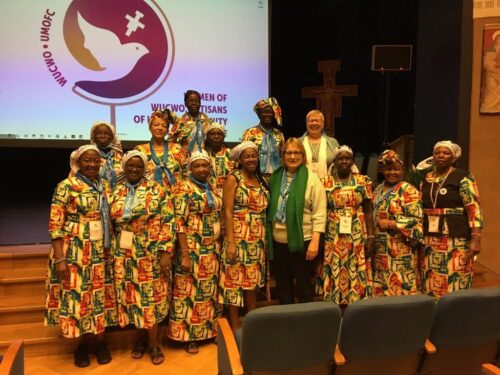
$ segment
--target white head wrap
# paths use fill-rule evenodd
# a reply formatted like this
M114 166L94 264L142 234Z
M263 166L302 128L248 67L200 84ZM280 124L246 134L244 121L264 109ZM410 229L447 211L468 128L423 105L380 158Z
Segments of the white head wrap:
M121 164L123 171L125 170L125 166L128 160L129 160L133 157L139 157L143 162L145 168L147 167L148 163L148 162L147 158L145 154L137 150L133 150L126 152L123 156L121 160Z
M75 176L79 169L78 163L77 162L81 155L85 152L90 150L94 150L95 151L99 154L99 150L96 145L91 144L89 145L84 145L73 151L70 156L70 170L71 168L70 175L71 177Z
M345 145L342 145L338 147L333 151L333 159L334 161L340 152L344 152L348 153L353 157L354 155L352 150L349 146ZM331 176L335 171L335 167L334 163L332 163L329 168L328 172ZM354 173L359 173L359 170L355 164L353 163L351 167L351 172Z
M224 125L220 124L221 123L212 122L206 129L205 134L208 134L211 130L216 129L217 129L221 130L224 135L227 135L227 132Z
M111 131L113 135L113 138L111 142L107 147L110 147L121 154L123 153L123 152L120 140L116 134L116 130L113 124L107 122L101 121L96 121L92 126L90 132L90 140L92 144L95 144L94 133L94 132L98 126L103 125L107 126Z
M211 163L211 161L210 157L206 151L204 150L200 151L196 151L192 152L190 157L188 161L188 165L187 166L189 170L191 166L191 163L197 160L205 160L209 163Z
M231 160L236 161L238 161L243 151L248 148L252 148L258 152L258 148L256 144L254 142L250 141L244 141L236 146L231 150L230 155Z
M452 161L456 161L461 155L461 147L457 144L454 143L449 140L443 140L445 141L440 141L435 144L433 150L434 151L439 147L445 147L449 149L452 153L454 160Z

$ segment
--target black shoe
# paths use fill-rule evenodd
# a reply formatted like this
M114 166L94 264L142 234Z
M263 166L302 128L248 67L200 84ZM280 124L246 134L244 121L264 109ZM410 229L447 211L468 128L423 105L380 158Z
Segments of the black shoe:
M86 348L84 344L79 344L77 348L74 353L74 363L76 367L82 368L87 367L90 365L90 361L88 353Z
M96 355L97 357L97 362L101 365L111 362L112 357L105 343L99 343L97 347Z

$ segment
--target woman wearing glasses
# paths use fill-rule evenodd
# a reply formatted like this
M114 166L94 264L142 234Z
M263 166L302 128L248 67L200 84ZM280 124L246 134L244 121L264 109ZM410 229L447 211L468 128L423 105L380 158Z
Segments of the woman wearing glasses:
M325 189L316 174L308 170L306 166L306 156L304 146L298 138L289 138L284 144L282 156L282 165L272 175L270 181L271 201L268 220L271 226L272 239L269 243L269 251L270 259L274 259L276 286L279 300L281 304L289 304L294 303L294 297L296 293L299 303L312 301L314 296L314 286L313 281L321 234L325 232L326 218L326 200Z

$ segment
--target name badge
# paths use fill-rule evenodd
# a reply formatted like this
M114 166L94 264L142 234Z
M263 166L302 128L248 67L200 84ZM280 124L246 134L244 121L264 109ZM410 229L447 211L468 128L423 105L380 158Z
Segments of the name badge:
M428 216L428 232L431 233L439 233L439 216Z
M89 222L90 240L102 240L103 238L102 222L100 221L91 221Z
M130 231L122 231L120 237L120 248L129 250L132 249L134 233Z
M283 222L276 221L274 225L275 229L282 230L286 230L286 223L281 223Z
M221 226L220 221L217 221L213 223L214 229L214 239L219 239L221 232Z
M342 234L351 234L352 224L352 216L341 216L340 219L339 233Z

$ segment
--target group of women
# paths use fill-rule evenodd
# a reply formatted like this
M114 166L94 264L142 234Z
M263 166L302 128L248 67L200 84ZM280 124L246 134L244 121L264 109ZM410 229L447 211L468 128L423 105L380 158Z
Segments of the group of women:
M89 366L88 346L94 345L98 363L104 364L112 360L104 339L105 327L132 325L140 329L131 354L136 360L148 352L154 365L164 362L159 327L165 324L168 338L183 344L188 353L197 353L199 343L216 337L217 319L225 309L233 329L237 328L240 308L250 311L256 307L258 290L264 288L269 299L271 267L280 304L312 301L315 293L322 293L324 299L344 306L357 300L373 296L427 293L437 298L450 291L471 287L473 254L479 252L482 221L476 185L471 175L452 166L460 154L459 146L447 141L436 143L432 160L432 169L425 177L420 191L403 180L403 162L393 151L386 151L379 156L385 181L373 191L370 179L357 171L350 148L323 134L324 117L320 111L311 111L306 118L307 133L301 138L284 139L281 129L281 110L275 98L262 99L254 107L260 123L245 131L240 144L230 150L224 145L225 129L200 112L200 94L190 89L184 97L188 112L179 117L167 110L153 112L149 119L151 141L123 154L113 124L98 122L91 128L91 144L82 146L71 154L69 177L58 184L52 199L49 230L52 241L47 282L46 325L60 325L65 337L79 339L74 355L75 366Z

